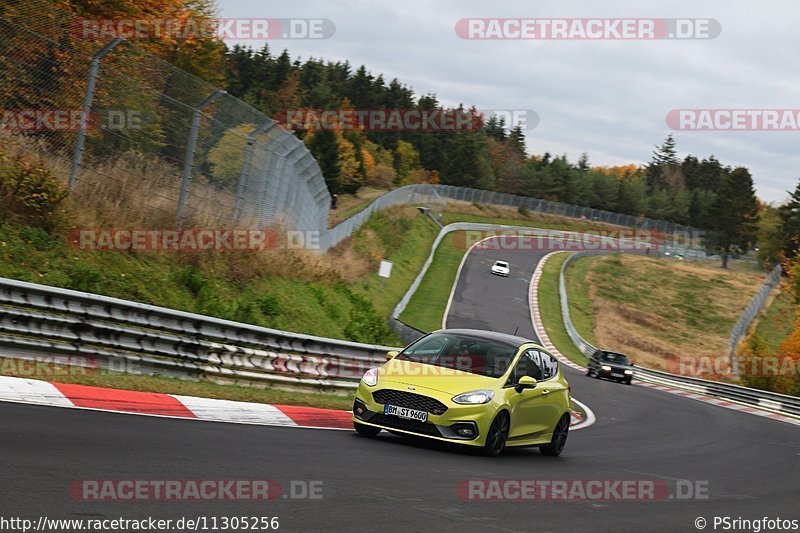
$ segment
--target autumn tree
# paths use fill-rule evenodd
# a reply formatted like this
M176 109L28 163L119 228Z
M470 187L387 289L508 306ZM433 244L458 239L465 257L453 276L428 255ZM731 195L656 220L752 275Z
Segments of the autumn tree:
M215 145L209 150L207 161L211 170L210 181L227 188L232 188L233 184L237 182L242 170L248 135L256 126L252 124L243 124L226 131Z

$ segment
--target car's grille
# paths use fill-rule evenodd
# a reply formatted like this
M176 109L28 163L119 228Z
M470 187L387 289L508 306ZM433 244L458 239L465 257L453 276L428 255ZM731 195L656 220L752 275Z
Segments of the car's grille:
M368 422L390 428L403 430L430 436L441 437L441 434L438 429L434 424L426 423L414 420L408 420L397 417L380 414L375 414Z
M389 389L384 389L373 392L373 398L376 403L383 404L387 404L424 411L436 415L442 415L448 410L447 406L438 400L427 396L401 391Z

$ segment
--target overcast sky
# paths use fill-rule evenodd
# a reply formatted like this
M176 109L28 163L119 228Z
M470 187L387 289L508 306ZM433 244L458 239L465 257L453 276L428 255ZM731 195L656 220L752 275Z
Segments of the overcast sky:
M445 106L462 103L484 109L532 109L540 116L538 127L527 132L528 153L565 153L573 163L585 151L594 165L611 165L647 162L653 148L670 132L665 115L674 108L720 108L753 109L800 108L800 32L800 4L789 1L752 2L710 1L645 2L591 1L536 2L521 0L488 1L376 0L218 0L220 16L242 18L328 18L336 24L335 35L327 40L276 40L269 43L275 54L287 48L294 58L318 57L327 60L348 60L355 66L363 64L375 75L383 73L387 81L395 77L412 88L417 96L434 92ZM603 17L638 18L712 18L720 23L722 30L718 38L703 40L609 41L580 41L464 40L455 35L455 22L466 17L582 18ZM725 164L746 166L752 171L759 196L766 201L784 201L800 177L800 131L675 131L679 155L715 156ZM264 42L250 41L255 48Z

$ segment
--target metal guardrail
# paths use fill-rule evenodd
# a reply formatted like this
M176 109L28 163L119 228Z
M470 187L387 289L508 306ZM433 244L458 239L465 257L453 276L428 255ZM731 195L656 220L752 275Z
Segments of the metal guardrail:
M571 261L580 257L585 257L605 254L608 252L597 251L593 252L577 252L571 255L563 262L559 276L559 292L562 320L565 327L570 338L579 350L587 357L594 353L597 349L580 335L572 322L568 303L565 280L565 272L567 267Z
M637 379L654 384L664 385L710 396L750 405L766 410L793 416L800 417L800 397L791 396L737 385L672 374L639 366L634 366L634 375ZM570 255L562 265L559 278L559 291L563 321L569 337L580 351L588 357L598 349L580 335L571 320L566 290L565 273L568 266L574 259L601 254L606 252L578 252ZM773 277L781 275L777 266L767 279L762 290L771 289L778 280ZM752 303L758 301L763 304L764 298L759 299L757 294ZM742 316L749 316L750 305Z
M156 374L187 378L254 383L265 382L345 389L355 387L366 369L384 362L384 353L394 347L356 343L276 330L103 296L0 278L0 356L26 359L54 355L91 359L93 367L144 374Z

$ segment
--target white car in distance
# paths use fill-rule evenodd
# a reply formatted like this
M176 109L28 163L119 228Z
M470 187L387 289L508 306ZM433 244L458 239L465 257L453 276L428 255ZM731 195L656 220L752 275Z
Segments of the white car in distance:
M508 262L497 260L499 261L495 261L491 268L491 274L507 277L509 276L510 268Z

